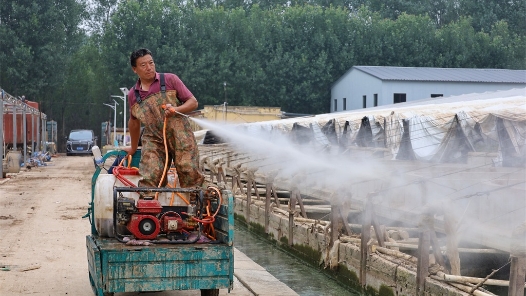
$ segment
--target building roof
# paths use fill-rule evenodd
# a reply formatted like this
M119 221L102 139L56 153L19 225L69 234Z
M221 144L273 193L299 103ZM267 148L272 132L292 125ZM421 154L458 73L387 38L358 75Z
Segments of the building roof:
M400 81L417 81L450 82L506 83L513 83L522 84L526 83L526 70L492 69L447 68L410 67L365 66L354 66L350 69L356 69L373 76L381 80Z

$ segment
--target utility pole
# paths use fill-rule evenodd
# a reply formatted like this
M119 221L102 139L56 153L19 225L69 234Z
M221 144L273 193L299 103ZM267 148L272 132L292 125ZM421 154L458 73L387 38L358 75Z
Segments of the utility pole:
M116 138L116 112L117 110L116 105L118 105L118 104L114 99L114 105L112 105L104 103L103 104L113 109L114 111L114 117L113 140L113 146L117 147L118 145Z
M124 108L124 131L123 142L123 146L126 146L126 135L127 131L126 128L127 120L126 111L128 108L127 100L127 96L129 91L126 87L121 87L120 89L123 94Z

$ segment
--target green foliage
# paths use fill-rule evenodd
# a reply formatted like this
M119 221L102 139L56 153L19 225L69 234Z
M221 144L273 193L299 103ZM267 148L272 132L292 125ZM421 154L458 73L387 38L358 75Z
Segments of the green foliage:
M10 85L10 91L17 95L24 95L30 100L36 100L41 94L43 87L59 87L62 76L57 75L68 61L69 53L68 49L74 49L80 41L79 31L77 25L80 19L79 6L74 0L62 0L60 6L54 5L56 1L48 0L36 1L7 1L0 6L0 45L2 49L0 79L1 85Z
M473 0L469 1L460 1L459 8L461 15L469 16L473 19L471 23L476 31L490 32L493 26L502 21L512 25L514 33L523 34L526 32L526 23L525 19L526 13L526 1L522 0L496 1L492 0Z
M0 7L0 45L2 49L0 57L0 86L12 95L19 96L23 95L29 100L38 102L45 113L55 118L64 117L68 107L66 100L72 93L65 94L66 85L67 69L71 64L72 55L78 50L84 37L82 31L79 27L84 7L75 0L44 0L38 1L18 0L16 1L3 1ZM61 98L63 104L54 107L57 98Z
M25 95L29 99L41 103L42 110L52 119L59 121L59 135L65 135L71 128L91 128L100 135L100 122L113 119L113 110L102 104L112 102L110 95L121 95L120 87L130 88L137 79L129 64L130 52L144 46L153 52L158 72L175 72L196 96L201 106L223 104L253 106L276 106L287 112L316 114L329 112L330 86L353 65L436 67L493 68L526 69L526 41L525 2L513 0L504 2L468 0L409 1L405 0L272 1L204 0L187 1L159 0L93 0L91 7L74 0L5 0L0 7L0 86L12 95ZM121 127L123 118L119 111L116 123ZM118 98L119 109L125 108Z

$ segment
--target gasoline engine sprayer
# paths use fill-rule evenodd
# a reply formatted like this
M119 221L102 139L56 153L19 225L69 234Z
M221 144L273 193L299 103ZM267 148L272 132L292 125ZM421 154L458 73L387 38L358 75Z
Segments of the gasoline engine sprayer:
M177 188L177 175L174 168L167 172L168 187L151 188L147 187L136 187L140 178L138 168L131 167L132 157L128 157L128 167L123 166L125 158L116 166L111 167L106 174L100 174L95 182L94 193L94 209L95 227L99 235L107 237L114 237L120 241L125 243L135 240L148 240L152 243L195 243L212 242L216 240L215 230L213 225L223 200L221 191L215 187L209 187L205 190L188 188ZM141 193L155 193L155 197L148 199L140 199ZM103 165L98 159L98 147L94 147L95 164L99 166Z

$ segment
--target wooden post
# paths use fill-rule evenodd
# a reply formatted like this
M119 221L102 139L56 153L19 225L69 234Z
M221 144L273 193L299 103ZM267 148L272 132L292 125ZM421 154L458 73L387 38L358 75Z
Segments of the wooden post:
M229 167L230 167L231 162L232 158L232 151L228 151L227 153L227 157L226 166Z
M295 210L296 202L296 190L293 188L290 192L289 197L290 195L289 200L288 207L289 211L293 211Z
M289 213L289 229L288 240L288 244L289 246L293 246L293 241L294 237L293 233L294 227L294 212L296 211L290 210Z
M247 173L248 182L247 186L247 190L251 190L250 189L251 186L254 190L257 198L259 200L260 198L257 186L255 180L255 171L258 169L248 169L246 173Z
M508 293L508 296L524 296L525 287L526 265L526 257L518 257L512 256L511 258L510 277L510 281Z
M297 194L296 199L298 201L300 208L301 214L303 218L308 218L306 212L301 195L299 190L297 190L296 193Z
M418 258L417 266L416 289L416 296L425 295L425 281L428 275L429 265L430 234L431 230L430 226L433 220L433 216L430 214L424 214L420 227L419 236L419 242L417 254L417 260Z
M203 158L199 161L199 167L203 175L206 175L205 163L207 163L208 156L207 156Z
M299 173L294 176L291 180L291 202L293 199L294 206L296 205L296 201L300 206L301 214L303 218L307 218L307 217L303 202L298 185L299 184L304 181L305 177L305 174L301 173Z
M242 172L241 167L240 165L236 165L238 166L234 167L234 176L232 176L232 191L235 195L236 191L235 189L234 191L234 186L236 185L238 186L240 190L240 194L243 194L243 185L241 181L241 176Z
M307 218L307 216L301 195L299 189L295 187L294 186L290 192L289 204L289 208L295 209L296 204L299 204L302 217L305 218Z
M256 184L255 179L252 179L252 186L255 192L255 193L257 200L260 200L260 197L258 189Z
M329 244L329 249L333 249L332 248L336 240L340 239L340 234L345 233L350 236L351 234L351 230L346 219L344 219L341 211L342 205L340 204L331 204L330 221L331 238Z
M218 161L217 168L217 183L219 184L223 182L226 184L227 181L226 176L224 171L223 166L225 163L223 159L221 159Z
M510 281L509 285L508 296L523 296L525 289L526 265L526 222L525 222L514 230L512 234L511 254Z
M215 175L213 171L213 168L210 167L210 165L208 166L209 168L209 177L211 182L213 183L214 181L214 177Z
M367 199L365 203L363 216L363 220L361 234L361 243L360 250L361 248L360 255L361 255L360 262L360 277L359 277L361 288L365 288L367 283L366 278L367 269L368 249L368 243L371 237L370 232L371 226L372 214L370 204L369 206L370 201Z
M334 244L334 242L338 239L340 231L342 227L342 225L339 213L339 206L337 205L332 205L331 203L331 207L330 218L331 222L330 226L331 230L331 238L329 244L329 249L331 249Z
M460 269L460 261L458 247L457 230L456 223L453 216L452 216L444 212L444 228L447 239L446 255L448 258L451 267L450 274L455 275L461 276Z
M232 176L231 183L231 191L235 194L236 194L238 189L241 194L243 194L243 186L241 183L239 175L236 174Z
M334 242L340 238L340 233L344 233L350 236L352 232L348 222L346 216L343 215L342 209L350 205L343 203L345 204L331 204L330 221L331 235L331 239L329 244L329 248L333 247ZM342 190L336 190L333 194L332 192L330 199L333 200L340 200L345 196L339 195Z
M342 209L340 206L339 211L339 216L341 217L343 224L345 232L348 236L351 236L352 232L351 227L350 229L349 223L347 217L347 215L343 215Z
M372 203L368 201L368 205L371 218L371 222L374 228L378 243L380 247L385 247L384 240L384 238L385 228L380 226L378 222L374 213L374 209Z
M436 261L440 266L445 267L445 262L443 256L441 252L441 248L439 244L438 239L435 231L433 227L430 232L430 236L431 244L433 248L433 253Z
M214 182L214 178L215 176L217 180L218 179L217 168L217 164L219 160L217 160L211 161L210 158L206 158L206 162L208 166L209 170L210 178L211 182Z
M273 194L274 196L275 202L278 208L280 207L280 203L275 189L273 185L273 183L278 173L277 169L272 171L268 172L267 171L265 180L266 188L266 194L270 197L269 200L271 200L272 196Z
M280 202L275 188L271 182L271 191L274 196L274 199L277 206L280 207Z
M270 204L271 198L272 184L268 183L266 185L266 190L265 209L265 233L269 234L269 229L270 211Z
M241 194L243 194L244 188L244 186L242 182L241 181L241 177L239 174L236 179L237 185L239 188Z
M232 175L231 180L231 186L230 188L233 194L236 194L236 191L235 186L237 186L237 179L236 175Z
M251 195L251 189L249 183L250 185L251 181L249 178L247 186L247 193L246 191L247 197L247 203L246 218L247 224L249 227L250 223L250 217Z
M254 188L254 193L255 193L258 200L259 200L259 195L258 188L256 184L256 170L258 169L248 169L247 172L247 176L248 180L247 189L250 187Z
M225 182L227 180L223 178L224 174L223 171L223 167L222 169L221 163L217 168L217 184L219 184L224 181L222 180L224 179Z

